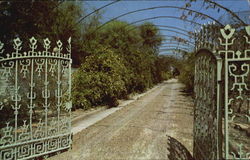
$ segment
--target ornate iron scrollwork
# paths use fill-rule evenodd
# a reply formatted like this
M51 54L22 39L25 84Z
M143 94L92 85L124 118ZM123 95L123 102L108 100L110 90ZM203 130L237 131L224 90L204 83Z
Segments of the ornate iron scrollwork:
M220 47L219 53L224 57L225 89L224 93L225 99L225 116L224 120L225 124L225 129L224 133L225 137L225 159L250 159L250 141L243 128L245 127L249 129L250 127L250 122L248 118L250 111L249 105L250 87L249 85L250 81L249 67L250 63L250 51L249 46L250 26L245 27L244 30L240 29L237 30L228 25L220 30L222 36L219 40L221 48ZM240 42L245 47L240 48L236 45L240 44L236 42ZM242 32L245 34L242 36Z
M61 41L57 41L55 50L51 51L51 41L47 38L43 40L44 51L37 51L37 40L33 36L29 41L29 51L22 52L22 41L18 38L14 39L14 45L13 43L14 53L3 55L4 51L4 44L0 42L0 71L1 77L0 82L1 88L5 88L4 92L0 92L0 115L6 119L1 119L0 128L0 160L15 159L27 159L45 155L65 149L70 147L71 143L71 109L72 105L71 100L71 44L71 39L68 40L68 45L63 51L63 45ZM63 54L64 51L68 53Z
M210 30L216 38L215 37L211 43L207 35L208 31L202 31L198 34L205 41L213 44L214 48L208 47L210 51L212 50L220 56L223 64L222 70L217 76L217 80L220 81L221 85L217 84L217 88L221 86L222 91L217 89L217 110L213 110L217 113L217 118L222 122L217 124L217 132L221 133L221 137L218 134L218 149L221 152L217 154L217 158L211 158L214 159L250 159L250 142L249 137L250 121L250 75L249 71L250 61L250 51L249 47L250 43L249 39L250 37L250 26L236 28L232 28L230 25L226 25L224 28L216 29L216 25L214 30ZM209 109L211 112L211 103L208 102L212 100L208 95L212 93L205 89L208 87L213 87L216 85L209 80L211 73L207 68L208 60L204 61L202 57L197 54L195 77L196 108L195 127L194 133L196 135L195 140L196 142L204 136L204 123L215 118L216 114L208 116L205 114ZM213 146L208 145L202 149L202 143L199 144L195 143L194 154L199 153L199 146L201 150L203 157L197 159L205 159L207 152L213 150ZM204 42L196 41L197 49L208 46L203 45ZM205 133L209 138L210 129ZM213 63L212 65L218 68L218 64ZM224 137L221 145L219 142L221 138ZM206 29L209 27L203 27L202 30ZM219 74L222 78L218 78ZM201 142L207 143L205 140ZM222 112L225 114L218 114ZM224 131L222 136L222 129ZM207 157L206 157L208 159L212 159Z
M194 126L194 155L195 159L203 160L208 159L216 159L217 157L217 116L216 112L217 108L216 103L216 60L212 53L205 50L201 50L196 56L197 56L195 63L195 103Z

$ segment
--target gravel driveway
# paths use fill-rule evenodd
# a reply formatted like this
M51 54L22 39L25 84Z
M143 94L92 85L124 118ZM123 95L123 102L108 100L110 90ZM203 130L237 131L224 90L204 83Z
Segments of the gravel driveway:
M192 153L193 141L193 102L190 96L185 95L182 91L183 85L176 80L173 79L161 84L161 86L120 110L119 110L93 125L74 135L73 142L73 146L71 150L50 158L52 160L97 160L108 159L112 160L123 159L139 160L156 159L174 159L187 160L192 159L189 153Z

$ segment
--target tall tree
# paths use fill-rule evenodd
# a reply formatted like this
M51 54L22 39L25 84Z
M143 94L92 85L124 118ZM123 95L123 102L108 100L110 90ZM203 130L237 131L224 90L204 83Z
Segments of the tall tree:
M154 53L156 54L158 50L159 46L160 46L163 39L163 36L161 35L159 29L153 24L148 22L146 23L145 23L139 26L140 34L143 39L143 48L147 47L152 48Z
M12 39L16 37L20 37L22 39L26 39L39 34L41 30L44 30L44 27L48 27L47 23L48 24L51 24L53 18L55 18L55 12L53 11L59 4L59 2L53 1L47 1L43 2L39 1L32 1L26 0L21 2L19 1L5 1L0 4L0 22L1 20L0 26L1 28L0 33L1 41L5 43L6 44L10 44ZM46 18L46 17L50 17L51 18Z
M66 44L68 38L72 36L72 51L73 65L80 65L80 60L84 53L84 47L83 35L88 28L96 27L99 23L100 15L99 13L94 14L85 19L85 21L78 23L79 19L85 15L84 8L84 2L64 2L50 0L46 1L34 1L26 0L24 1L5 1L0 3L0 21L3 23L0 23L0 41L4 43L6 52L12 51L12 43L14 38L19 37L23 42L23 47L24 49L28 47L28 39L33 36L38 39L38 43L42 43L44 38L48 38L54 43L59 39Z

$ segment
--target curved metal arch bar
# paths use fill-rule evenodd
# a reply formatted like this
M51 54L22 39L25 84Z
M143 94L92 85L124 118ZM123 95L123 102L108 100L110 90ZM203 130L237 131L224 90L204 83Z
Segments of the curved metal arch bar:
M171 26L157 25L154 24L154 26L161 27L165 26L163 27L168 28L175 29L181 31L182 31L189 34L193 32L185 30L184 30L180 28ZM135 26L131 29L127 31L130 31L135 29L139 26ZM168 30L171 31L169 29L159 28L157 29L162 30ZM183 34L183 33L172 30L174 32L180 33ZM185 36L189 36L190 38L191 34L190 36L186 34L185 35Z
M181 19L180 17L170 16L155 16L157 17L152 17L143 19L136 21L133 22L128 24L127 26L128 26L141 22L154 19L163 18L168 18L177 19L188 22L201 26L203 25L203 24L198 23L194 21L185 19Z
M181 49L190 50L192 48L188 48L180 46L164 46L161 48L160 46L159 50L162 50L170 48L174 48Z
M187 49L193 49L191 48L193 47L187 48L188 46L179 45L171 44L169 45L160 46L159 49L161 49L169 47L177 47L178 48L179 47Z
M159 50L163 50L174 49L183 49L188 51L188 48L183 48L179 46L180 47L174 46L170 46L166 48L159 48Z
M191 31L185 30L181 28L172 26L164 25L160 25L154 24L154 26L159 27L169 28L174 29L188 33L192 32Z
M190 38L194 38L194 36L192 35L190 35L176 31L168 29L160 29L159 27L159 30L163 31L167 31L176 33Z
M105 5L93 11L80 19L76 24L77 25L78 24L83 20L89 16L102 9L111 5L120 1L122 0L114 0L116 1L112 1L112 2Z
M166 43L160 43L163 44L173 44L186 46L190 46L194 47L195 45L192 43L189 44L181 42L178 43L178 41L166 41L168 42L164 41ZM173 43L174 42L176 43Z
M245 26L247 26L247 24L236 14L231 10L227 8L222 6L222 5L219 4L214 1L210 0L207 0L205 1L211 4L215 5L224 10L240 21L242 25L243 24Z
M171 18L180 20L191 23L201 26L203 26L203 24L198 23L194 21L180 18L181 17L169 16L155 16L157 17L152 17L143 19L136 21L130 23L124 26L124 28L125 28L134 24L137 23L153 19L164 18ZM95 32L99 30L103 25L100 25L102 26L96 28L93 32ZM128 31L132 31L130 30L132 29L128 30ZM133 27L132 30L134 29Z
M187 53L191 51L188 51L184 48L169 48L167 49L160 49L160 51L172 51L170 50L175 51L182 51Z
M192 40L194 40L194 37L190 37L190 40L187 39L186 39L179 37L182 39L189 42L191 39ZM169 35L161 34L161 36L168 37L172 35ZM195 41L191 41L193 43ZM171 36L174 37L174 35ZM175 33L174 31L173 33ZM178 37L177 35L176 37Z
M155 7L152 7L141 9L136 10L125 13L118 16L106 22L99 27L98 26L97 30L107 24L124 16L135 13L148 10L151 10L163 8L167 8L180 9L193 12L204 16L211 19L220 25L223 26L223 24L222 24L216 19L206 14L190 9L181 7L173 6L159 6Z
M152 17L144 19L143 19L136 21L130 23L125 26L125 28L134 24L137 23L148 20L162 18L171 18L178 19L184 21L191 22L189 23L194 23L200 26L204 25L190 20L182 19L180 17L170 16L155 16L157 17ZM96 31L99 29L97 28L95 31ZM162 36L166 36L168 35L164 35ZM130 31L132 30L127 30ZM189 37L191 38L190 35Z
M169 35L163 35L171 38L173 39L167 39L163 40L163 42L166 40L174 41L182 43L185 43L180 41L179 41L175 39L172 38L176 38L176 37L179 38L177 36ZM180 37L181 39L186 41L188 43L195 45L195 43L191 42L188 40Z
M179 51L187 53L191 52L184 49L170 48L168 49L164 49L160 51L162 52L159 52L159 54L165 51Z

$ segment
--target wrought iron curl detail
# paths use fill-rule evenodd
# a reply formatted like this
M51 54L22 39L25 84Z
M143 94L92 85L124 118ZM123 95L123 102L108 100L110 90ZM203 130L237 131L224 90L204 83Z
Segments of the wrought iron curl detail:
M13 44L14 53L4 55L3 43L0 41L0 73L1 77L0 81L4 83L9 90L5 92L1 92L0 107L0 113L2 114L6 112L8 108L13 110L7 114L13 115L11 119L6 119L7 123L3 125L0 123L1 127L0 132L0 159L27 159L45 155L65 149L69 148L72 143L71 136L71 108L70 104L71 76L71 38L69 38L65 55L63 52L63 44L59 39L56 43L56 49L51 52L51 41L47 38L43 40L43 51L38 51L38 42L36 38L32 37L29 40L28 51L22 51L22 46L23 42L18 38L14 39ZM10 94L10 98L6 100L9 102L5 104L5 99L1 98L6 94ZM65 106L69 106L67 112L60 109ZM56 113L61 115L54 115L53 107L56 106ZM54 80L53 76L60 76L59 80ZM63 83L68 84L61 89ZM56 99L60 99L59 103L55 103ZM50 90L55 90L55 93L50 92ZM5 107L5 105L9 105L11 107ZM56 89L52 87L56 85ZM65 76L62 78L61 74Z

